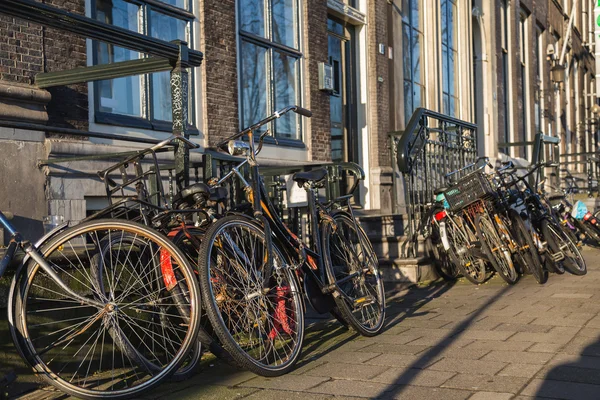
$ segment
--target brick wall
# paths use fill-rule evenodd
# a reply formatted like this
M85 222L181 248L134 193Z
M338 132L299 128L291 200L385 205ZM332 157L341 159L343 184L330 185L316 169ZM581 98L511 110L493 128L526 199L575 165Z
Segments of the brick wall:
M70 34L47 28L18 19L0 15L0 37L8 39L0 44L0 81L7 83L33 84L36 73L57 71L86 66L86 40ZM53 125L87 129L88 125L88 107L87 84L79 84L74 86L53 88L49 89L52 99L48 105L49 124ZM76 13L85 14L85 0L45 0L44 3Z
M202 66L202 75L204 90L204 130L209 140L209 145L214 145L220 140L237 132L239 127L237 78L236 40L235 0L200 0L200 13L201 39L200 48L204 53L205 59Z
M309 148L312 161L329 161L331 157L330 106L329 95L319 90L318 73L318 63L323 62L328 62L327 6L326 2L321 0L306 0L304 20L308 23L307 29L303 31L305 44L304 48L305 54L305 62L307 74L305 78L305 106L313 111L313 115L306 127L306 131L310 130L310 141L304 140Z
M390 84L388 80L389 74L389 63L387 54L379 54L379 44L388 42L387 18L388 12L388 4L379 0L369 0L367 13L368 21L368 80L370 107L370 149L372 166L389 166L390 158L388 134L390 130L389 122L389 92ZM378 78L383 78L381 83Z

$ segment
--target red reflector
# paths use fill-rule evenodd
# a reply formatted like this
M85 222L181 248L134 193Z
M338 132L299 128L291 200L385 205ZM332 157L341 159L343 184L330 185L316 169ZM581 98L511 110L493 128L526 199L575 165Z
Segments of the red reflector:
M584 216L583 220L584 218L584 221L587 221L588 220L593 216L591 212L589 212Z
M435 220L439 222L447 216L447 212L445 210L440 212L439 212L435 214Z
M161 249L160 254L160 258L161 270L164 282L166 287L168 291L172 290L177 284L177 280L174 273L172 261L171 257L168 251Z

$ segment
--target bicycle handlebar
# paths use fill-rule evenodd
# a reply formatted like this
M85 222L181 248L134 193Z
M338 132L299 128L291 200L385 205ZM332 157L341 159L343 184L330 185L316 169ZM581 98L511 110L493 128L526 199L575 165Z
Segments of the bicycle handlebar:
M192 142L188 139L183 136L173 135L170 136L170 137L166 139L151 147L150 150L155 151L167 145L176 140L180 140L186 144L191 148L195 149L200 147L201 146L197 144Z
M293 111L298 114L309 118L312 117L312 112L309 110L295 105L286 107L276 112L255 124L229 137L218 143L215 147L222 148L229 143L229 141L238 139L252 131L254 131L264 125L274 120L279 118L288 112ZM261 135L259 140L263 140L268 133L268 131ZM262 149L262 144L259 143L259 147L258 152Z
M489 162L489 157L483 156L482 157L478 157L475 162L462 168L449 173L445 175L445 178L448 178L456 174L474 166L476 166L479 161L484 160L485 160L485 164L477 168L477 170L480 170L488 166L491 168L493 168Z

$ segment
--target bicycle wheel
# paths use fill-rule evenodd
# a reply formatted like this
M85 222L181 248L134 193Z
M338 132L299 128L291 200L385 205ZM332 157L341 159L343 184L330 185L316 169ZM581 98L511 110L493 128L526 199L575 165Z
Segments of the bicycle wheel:
M187 233L182 230L175 234L172 238L173 243L184 253L190 264L199 276L200 268L198 265L200 244L206 233L206 229L202 228L187 228ZM215 333L204 309L200 319L200 327L198 337L199 341L214 355L220 359L235 367L241 367L223 347ZM181 374L182 370L177 373Z
M335 284L340 292L338 296L334 296L339 312L353 329L365 336L376 336L383 328L385 316L385 296L383 284L378 267L378 259L364 231L353 220L351 216L343 212L339 212L332 215L334 223L325 220L321 227L322 254L327 274L331 284Z
M580 221L578 228L584 233L587 238L589 243L590 243L594 246L600 246L600 230L595 226L588 222L584 221Z
M200 305L200 296L197 281L183 254L165 237L146 227L129 221L115 220L97 220L84 223L64 231L41 246L40 252L53 270L70 290L81 296L105 304L102 308L84 303L70 295L37 263L31 259L15 278L14 291L9 301L14 305L15 328L22 340L15 342L15 346L25 346L22 350L28 361L45 380L59 389L74 396L91 399L139 397L141 393L154 387L177 370L196 341ZM104 271L101 287L90 275L90 267L102 250ZM175 306L170 287L171 283L184 290L182 294L187 300L187 304ZM150 369L144 359L159 367L155 372ZM136 348L134 355L129 352L130 348ZM131 234L136 238L135 243L130 240ZM124 241L112 240L121 237Z
M439 239L439 233L433 234L426 239L425 244L426 250L430 256L430 257L439 276L447 281L455 281L460 275L460 271L459 269L449 256L448 252L444 249L443 245Z
M576 244L565 235L560 227L546 219L542 223L541 229L544 237L547 242L549 256L554 263L562 265L566 270L575 275L585 275L587 271L586 263L578 249Z
M477 235L481 243L482 250L496 271L504 281L510 284L515 284L519 276L513 263L510 251L506 246L506 244L500 236L496 228L496 224L492 220L493 216L489 216L486 212L486 214L480 214L476 217L475 222Z
M450 246L448 253L450 260L455 264L457 268L464 277L472 283L478 285L484 283L488 277L485 264L481 259L472 255L469 250L471 242L469 235L462 230L455 222L448 222L446 225L446 233Z
M536 281L540 284L546 283L548 278L548 272L544 269L542 261L530 230L525 224L521 216L516 211L511 210L509 217L513 227L512 231L516 242L518 246L517 252L515 254L517 261L521 266L521 268L526 269L531 273Z
M143 248L145 243L143 238L128 233L120 235L109 235L100 240L98 253L92 257L90 265L90 278L99 291L112 299L115 292L124 292L127 288L121 287L125 282L117 282L111 287L104 282L111 282L112 267L105 262L118 258L121 247L126 246L137 248ZM172 300L172 304L168 306L157 304L160 311L158 320L154 321L163 325L167 331L173 329L172 322L167 316L171 307L184 319L188 311L189 300L185 293L185 281L179 271L173 271L178 283L169 290ZM117 345L121 346L120 350L125 353L133 360L153 372L160 371L162 367L151 360L147 359L143 353L138 351L135 346L123 337L123 330L110 327L107 331ZM194 374L199 364L202 352L202 347L200 341L194 345L177 371L170 377L170 381L179 381L187 379ZM142 252L139 256L140 265L150 265L152 254ZM135 271L140 277L145 274L136 267ZM160 257L164 255L161 250Z
M300 290L293 271L278 248L274 244L272 254L273 270L270 278L264 288L264 275L268 257L264 231L252 220L239 216L228 216L214 223L207 232L199 253L200 280L206 313L220 341L231 356L246 369L263 376L279 376L292 370L300 355L304 336L304 310Z

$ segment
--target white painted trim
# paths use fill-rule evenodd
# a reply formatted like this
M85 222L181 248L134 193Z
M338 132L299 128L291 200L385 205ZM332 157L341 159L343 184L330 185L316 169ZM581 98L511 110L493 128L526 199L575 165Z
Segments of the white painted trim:
M357 57L356 64L357 98L358 105L357 110L357 130L359 147L358 152L358 164L362 167L365 172L365 181L360 185L359 192L360 200L366 210L374 209L373 207L379 197L379 193L370 193L371 185L370 168L371 170L370 151L370 132L369 127L370 103L368 93L368 70L369 66L368 57L368 45L367 26L356 26L356 53ZM359 7L362 11L367 9L367 0L359 0Z

